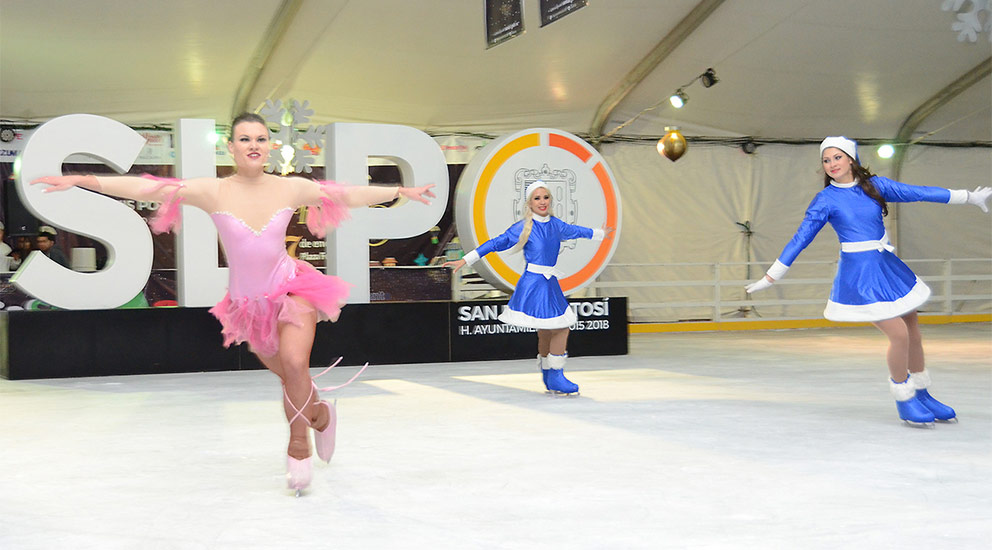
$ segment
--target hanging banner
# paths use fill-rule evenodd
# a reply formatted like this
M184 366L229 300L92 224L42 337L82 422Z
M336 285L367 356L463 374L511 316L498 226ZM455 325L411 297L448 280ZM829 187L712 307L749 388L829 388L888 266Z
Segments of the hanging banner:
M541 27L548 25L577 10L588 5L588 0L540 0L541 21Z
M485 0L486 20L487 48L491 48L524 32L522 0Z

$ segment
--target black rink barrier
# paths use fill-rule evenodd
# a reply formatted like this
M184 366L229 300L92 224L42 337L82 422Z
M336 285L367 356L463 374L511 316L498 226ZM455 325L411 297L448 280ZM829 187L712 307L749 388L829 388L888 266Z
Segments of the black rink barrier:
M451 313L450 332L452 361L467 361L532 358L537 355L537 330L503 324L496 317L506 306L508 300L491 301L450 302ZM628 353L628 332L627 297L615 298L592 298L570 299L570 306L576 314L578 320L571 328L568 343L569 356L612 355L624 355Z
M11 380L120 375L227 371L264 368L245 345L223 348L219 324L205 308L151 308L77 311L0 311L0 377ZM531 358L536 355L537 332L503 324L495 318L507 301L421 302L352 304L345 307L337 323L318 323L310 366L322 367L343 356L342 365L432 363ZM628 353L627 298L585 298L569 300L579 319L569 338L569 355L620 355Z

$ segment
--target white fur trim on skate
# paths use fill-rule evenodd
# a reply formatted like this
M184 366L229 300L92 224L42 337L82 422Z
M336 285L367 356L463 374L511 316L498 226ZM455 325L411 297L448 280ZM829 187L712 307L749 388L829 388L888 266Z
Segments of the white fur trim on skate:
M547 356L547 360L548 368L551 369L562 370L566 362L567 355L554 355L550 354Z
M931 384L931 379L928 371L924 369L924 370L918 373L910 373L909 377L911 382L915 389L919 390L922 389L927 389Z
M886 320L901 316L917 309L927 301L931 293L930 288L918 277L915 285L906 295L892 302L879 302L862 305L850 305L837 303L829 300L823 314L825 318L832 321L847 322L866 322Z
M506 308L497 318L504 323L528 328L543 329L549 329L568 328L575 324L577 320L575 313L571 308L567 308L565 312L559 316L551 318L539 318L533 317L524 313Z
M898 401L906 401L915 397L916 395L916 389L909 379L901 383L896 383L890 377L889 382L891 395Z

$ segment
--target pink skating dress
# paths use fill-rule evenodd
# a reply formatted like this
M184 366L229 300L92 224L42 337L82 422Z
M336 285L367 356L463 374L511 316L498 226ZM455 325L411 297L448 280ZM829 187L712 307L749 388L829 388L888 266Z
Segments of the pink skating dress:
M285 248L286 230L295 210L287 207L277 211L261 230L254 229L233 214L226 212L214 212L210 215L218 231L229 264L229 283L227 295L209 311L221 322L225 347L246 341L255 353L268 358L278 352L278 329L280 321L302 327L302 318L316 309L318 321L337 319L349 293L350 285L339 278L321 273L310 264L290 257ZM321 198L321 205L308 208L307 225L313 235L323 237L327 227L335 227L349 215L343 200L342 186L329 182L320 182L327 197ZM178 225L180 199L174 193L159 209L151 225L156 232L166 231ZM309 306L294 300L293 295L304 299Z

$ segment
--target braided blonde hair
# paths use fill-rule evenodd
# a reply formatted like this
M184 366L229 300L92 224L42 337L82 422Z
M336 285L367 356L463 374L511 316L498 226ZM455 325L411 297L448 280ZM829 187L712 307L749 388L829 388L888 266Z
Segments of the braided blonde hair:
M521 251L527 243L533 228L533 212L530 206L530 201L534 193L539 189L544 189L550 193L548 188L543 186L534 188L523 203L521 211L521 216L524 222L523 228L517 243L510 249L509 253L512 254Z

